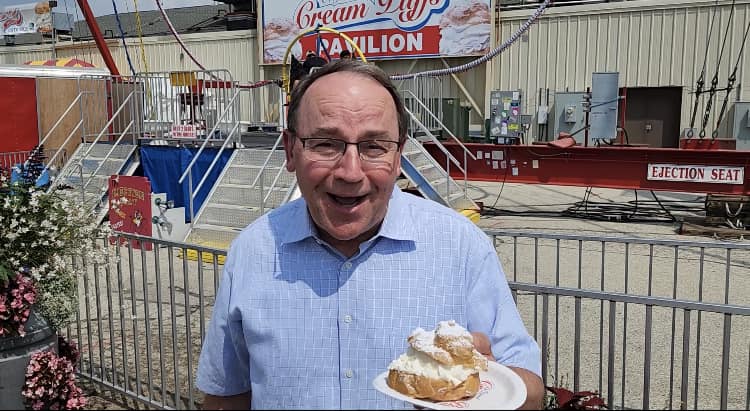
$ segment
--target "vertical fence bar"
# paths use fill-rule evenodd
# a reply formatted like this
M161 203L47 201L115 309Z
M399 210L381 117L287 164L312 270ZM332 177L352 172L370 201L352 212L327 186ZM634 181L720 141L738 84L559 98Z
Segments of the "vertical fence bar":
M518 273L518 267L517 269L518 261L517 257L518 237L513 235L513 281L516 282L519 280L517 279Z
M114 318L113 304L112 300L111 273L108 253L106 258L105 273L106 286L107 300L108 325L109 337L109 344L111 367L111 382L116 385L116 362L115 351ZM105 247L108 240L105 237Z
M732 318L731 314L725 314L724 317L723 338L722 351L722 360L720 398L720 409L727 409L728 389L729 358L730 354L731 334L731 322Z
M161 395L159 404L166 405L166 390L165 363L163 329L164 325L162 311L162 304L161 265L160 246L155 243L153 256L155 264L156 299L157 305L157 334L159 341L159 361L160 379Z
M614 352L616 343L615 339L616 317L616 301L610 301L609 306L609 324L608 328L609 332L608 365L607 397L608 405L607 403L609 409L613 409L614 373L614 363L615 357Z
M625 392L627 377L626 378L627 356L627 338L628 332L627 328L628 314L628 304L623 302L623 338L622 365L621 374L622 378L621 389L621 403L622 407L625 407ZM629 243L625 243L624 260L624 291L627 295L629 284Z
M99 354L99 377L103 379L105 376L104 346L103 337L104 339L102 321L101 301L99 281L99 263L94 262L94 289L96 304L97 328L97 335ZM85 275L88 276L88 271ZM88 324L91 324L90 320Z
M575 301L574 324L574 363L573 361L574 369L573 373L574 377L574 391L578 392L580 388L580 363L581 319L581 298L576 296Z
M689 378L688 366L690 354L690 309L684 309L683 328L683 344L682 348L681 381L680 385L681 389L680 398L680 409L683 410L687 409L688 378Z
M675 350L676 330L676 309L672 307L671 330L670 357L669 386L668 399L668 409L673 409L674 379ZM674 246L673 281L673 289L672 298L676 299L677 292L678 270L678 259L679 251L678 246Z
M123 383L126 391L129 389L130 383L128 368L127 366L128 362L127 345L125 319L125 308L123 296L122 258L121 245L121 237L115 236L116 244L117 272L117 289L118 301L120 309L120 334L121 340L120 342L122 351Z
M644 350L643 386L643 396L642 409L646 410L650 408L650 382L651 360L651 354L652 322L652 316L653 306L647 305L645 308L646 312L645 321Z
M177 354L178 350L177 351L176 312L175 280L174 265L174 250L172 246L168 246L168 250L169 270L168 269L169 277L170 303L171 322L172 342L173 370L174 386L174 404L177 409L182 408L182 404L180 404L179 385L179 378L178 369L179 363Z
M699 393L700 369L701 338L701 328L702 314L699 310L697 314L696 339L695 368L694 395L694 409L698 409ZM700 247L699 268L699 280L698 301L703 301L703 289L704 271L705 251L705 247Z
M197 249L198 273L198 282L199 318L199 329L200 341L203 341L205 334L205 323L204 316L205 318L204 303L204 281L203 258L203 252Z
M599 380L598 391L603 393L603 380L604 358L604 303L603 299L600 303L600 313L599 317L600 321L599 344ZM600 283L600 291L604 291L605 281L605 248L606 244L605 241L601 241L601 260Z
M538 277L539 272L538 267L539 262L538 255L538 247L539 239L534 237L534 284L539 284ZM534 338L538 340L538 297L535 293L534 298L534 319L533 324L534 334Z
M724 303L729 305L729 289L730 285L731 265L732 265L731 260L731 254L732 250L728 247L726 250L726 259L725 266L726 264L725 279L725 285L724 296L725 294Z
M131 305L131 318L133 333L133 342L135 367L135 381L136 385L135 390L136 395L141 395L142 391L140 375L140 351L138 345L138 340L139 332L136 299L136 285L135 280L133 246L134 240L129 239L127 242L129 265L130 285ZM129 364L125 364L126 368Z
M558 294L555 297L555 382L559 384L559 343L560 305L560 298ZM560 287L560 239L556 239L556 277L555 282L556 286Z
M82 256L81 262L85 273L86 273L83 278L84 294L85 317L87 321L86 331L86 335L88 354L88 368L91 375L94 375L93 348L92 337L92 332L90 324L88 321L91 317L90 311L89 294L90 294L88 277L89 277L86 260L86 256Z
M193 381L192 372L192 342L191 333L190 298L189 275L189 271L187 254L188 248L182 248L183 264L184 297L185 307L186 340L185 341L188 367L187 368L188 399L187 409L194 409L193 390L189 385Z
M150 304L148 288L148 270L145 249L148 243L139 240L140 247L142 274L143 305L144 307L144 322L146 338L146 364L149 364L146 368L147 373L148 399L150 400L149 404L153 404L154 390L153 386L152 363L152 341L149 304Z
M549 295L545 293L542 297L542 316L542 341L541 339L542 354L541 358L542 362L542 375L544 386L549 385L547 375L549 350L548 349L549 334L548 330L549 326ZM555 384L559 383L556 379Z

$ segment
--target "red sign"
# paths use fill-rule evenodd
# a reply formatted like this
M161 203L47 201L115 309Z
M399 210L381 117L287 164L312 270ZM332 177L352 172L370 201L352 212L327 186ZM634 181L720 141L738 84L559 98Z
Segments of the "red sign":
M112 230L118 232L148 236L152 236L151 190L149 180L145 177L112 175L109 181L109 219ZM143 248L150 251L153 243L144 243ZM133 240L132 244L136 248L141 248L140 241ZM127 239L122 239L121 243L127 243Z
M388 29L353 31L346 32L363 52L367 58L374 58L390 56L410 56L439 55L440 30L438 26L427 26L413 32L407 32L397 29ZM333 33L323 32L320 36L323 46L329 53L337 55L343 50L350 48L342 37ZM306 50L315 50L318 36L312 35L301 38L302 48Z

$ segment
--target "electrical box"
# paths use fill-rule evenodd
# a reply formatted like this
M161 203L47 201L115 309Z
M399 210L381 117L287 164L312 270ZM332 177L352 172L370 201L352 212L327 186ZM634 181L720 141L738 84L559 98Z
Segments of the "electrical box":
M750 150L750 102L746 101L736 101L730 106L727 114L720 126L719 133L719 138L728 138L736 140L736 150ZM707 130L707 134L710 138L711 133Z
M521 119L522 106L521 102L522 94L521 90L509 91L492 90L490 97L490 112L489 137L491 141L500 144L514 144L519 141L524 130L522 126Z
M551 126L554 134L551 139L556 139L561 132L572 134L576 133L573 137L578 144L583 144L585 136L583 129L585 122L585 118L583 108L584 92L556 92L554 98L554 102L552 111Z
M592 80L590 121L590 134L591 140L611 140L617 138L617 119L619 100L619 73L615 72L609 72L605 73L593 73Z
M548 120L548 113L549 109L548 106L544 105L540 105L537 110L537 124L539 125L543 125L547 124Z

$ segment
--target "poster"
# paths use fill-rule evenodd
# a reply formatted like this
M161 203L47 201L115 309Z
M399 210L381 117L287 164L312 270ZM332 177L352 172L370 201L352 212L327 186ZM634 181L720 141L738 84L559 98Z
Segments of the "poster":
M8 6L0 10L0 35L11 35L31 33L48 33L52 32L52 18L51 9L48 1L41 1L36 3L30 3L18 5Z
M490 41L490 0L263 0L262 30L263 34L263 62L267 64L280 63L291 41L305 29L322 26L340 31L351 37L368 59L403 58L437 56L460 56L481 55L489 51ZM344 48L354 52L350 44L335 33L321 32L319 36L312 33L293 45L292 52L299 59L312 49L324 57L336 58Z
M109 189L108 193L110 225L113 231L152 237L151 189L149 180L145 177L112 175L109 180ZM153 243L144 243L142 248L151 251ZM133 248L141 249L140 241L133 240ZM121 243L127 243L127 239L122 238Z

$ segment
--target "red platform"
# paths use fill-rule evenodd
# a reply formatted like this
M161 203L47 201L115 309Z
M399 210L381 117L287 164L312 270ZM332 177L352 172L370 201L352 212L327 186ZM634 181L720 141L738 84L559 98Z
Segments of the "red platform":
M687 149L710 150L736 150L736 139L719 139L705 138L701 139L696 137L690 139L686 138L680 138L680 149Z
M480 181L502 181L518 183L583 186L623 189L635 189L705 193L750 194L750 182L747 177L750 170L750 152L730 150L690 150L632 147L582 147L578 146L563 148L544 146L512 146L466 143L466 147L476 156L477 160L468 159L468 179ZM458 159L462 160L464 156L462 148L456 143L444 143L445 147ZM445 164L445 156L431 144L426 144L427 149L441 164ZM695 179L704 175L704 181L716 176L712 182L690 181L666 181L658 179ZM455 167L450 167L453 178L464 178Z

